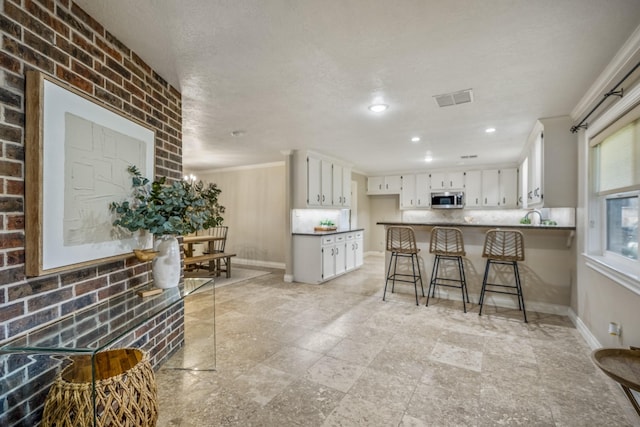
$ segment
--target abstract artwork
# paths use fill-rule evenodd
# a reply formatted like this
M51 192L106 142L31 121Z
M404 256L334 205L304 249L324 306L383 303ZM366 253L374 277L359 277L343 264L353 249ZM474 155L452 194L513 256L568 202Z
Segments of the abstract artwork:
M66 270L126 256L135 248L146 248L151 246L151 236L122 234L112 226L113 218L109 208L111 202L124 200L131 192L131 177L127 171L128 165L135 165L147 176L153 176L155 137L153 130L68 86L36 71L27 72L26 158L26 272L28 276L36 276Z

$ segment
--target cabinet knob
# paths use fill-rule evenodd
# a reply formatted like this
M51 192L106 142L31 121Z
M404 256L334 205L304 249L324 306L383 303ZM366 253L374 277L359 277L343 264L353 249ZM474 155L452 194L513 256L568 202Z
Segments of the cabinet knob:
M325 200L325 195L322 195L322 202L326 201Z

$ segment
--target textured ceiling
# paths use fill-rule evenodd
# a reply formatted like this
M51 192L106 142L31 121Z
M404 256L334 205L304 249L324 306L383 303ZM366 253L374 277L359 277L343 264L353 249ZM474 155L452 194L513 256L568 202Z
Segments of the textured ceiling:
M198 171L283 160L281 149L310 149L351 162L356 170L372 174L462 165L460 156L478 154L477 159L465 160L466 166L515 163L537 118L568 115L640 22L640 0L402 0L395 2L376 0L75 0L81 6L183 93L183 154L185 170ZM474 102L440 109L432 96L472 87ZM386 114L373 114L366 107L378 98L390 106ZM230 134L238 129L246 133L239 138ZM428 152L434 158L431 164L423 162ZM486 127L496 127L496 133L484 133ZM412 136L422 137L419 143L409 142Z

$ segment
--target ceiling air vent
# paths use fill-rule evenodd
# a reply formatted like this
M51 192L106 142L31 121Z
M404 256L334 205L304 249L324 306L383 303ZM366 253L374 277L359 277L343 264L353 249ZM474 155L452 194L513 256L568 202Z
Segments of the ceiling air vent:
M434 96L435 99L439 107L443 107L455 105L472 102L473 100L473 96L472 89L467 89L460 91L444 94Z

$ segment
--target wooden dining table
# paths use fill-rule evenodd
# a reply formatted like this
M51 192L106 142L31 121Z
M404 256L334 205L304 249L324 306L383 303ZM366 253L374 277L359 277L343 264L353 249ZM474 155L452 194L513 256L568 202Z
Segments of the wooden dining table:
M183 236L183 244L185 244L185 258L190 258L194 256L193 251L193 245L199 243L204 243L208 245L208 253L211 254L215 253L215 242L225 240L225 237L211 236L203 235L205 236ZM221 267L220 263L220 259L209 260L209 272L219 272Z
M225 240L225 237L207 236L183 236L183 243L186 245L185 250L185 256L189 257L193 257L193 245L197 243L207 243L209 253L215 253L215 242L218 241Z

